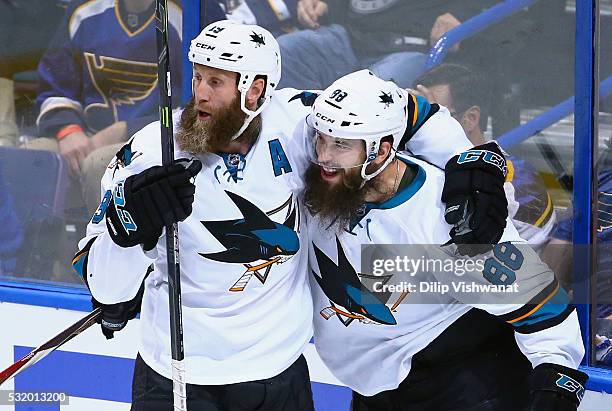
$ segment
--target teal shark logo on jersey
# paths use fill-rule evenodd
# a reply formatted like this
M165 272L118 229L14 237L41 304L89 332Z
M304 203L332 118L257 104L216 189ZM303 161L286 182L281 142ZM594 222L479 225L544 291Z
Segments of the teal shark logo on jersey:
M391 293L373 293L363 284L369 281L380 280L384 284L390 280L391 276L382 277L365 274L358 274L348 260L337 236L336 241L338 253L338 264L335 263L313 243L313 247L321 276L312 271L313 276L329 300L331 305L321 310L320 315L327 320L335 315L347 328L355 320L364 323L373 323L387 325L397 325L396 319L392 313L405 297L407 293L403 293L397 300L390 309L386 304L390 297Z
M230 291L243 291L250 280L254 276L264 284L273 266L284 263L298 252L300 246L298 236L295 230L296 218L299 214L296 206L292 208L293 196L289 197L282 205L269 212L264 212L252 203L239 195L226 190L226 193L242 214L242 218L218 221L200 221L204 226L227 250L214 253L199 253L202 257L216 261L228 263L239 263L244 265L246 270L230 289ZM286 208L288 209L286 219L282 224L274 222L269 216L277 213Z

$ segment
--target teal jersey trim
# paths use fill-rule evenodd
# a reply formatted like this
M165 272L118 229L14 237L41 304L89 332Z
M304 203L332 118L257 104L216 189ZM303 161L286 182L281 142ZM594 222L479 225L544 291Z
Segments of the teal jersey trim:
M569 304L569 296L563 288L559 287L556 293L544 304L536 311L527 317L519 321L518 321L511 324L516 328L532 325L558 317L565 312Z
M390 209L399 206L412 198L422 187L426 179L426 172L422 167L405 158L398 157L397 158L408 166L413 166L417 168L417 171L416 175L412 181L407 187L400 191L390 198L381 203L364 203L359 211L352 219L349 228L349 232L352 232L355 226L361 226L360 221L373 209Z

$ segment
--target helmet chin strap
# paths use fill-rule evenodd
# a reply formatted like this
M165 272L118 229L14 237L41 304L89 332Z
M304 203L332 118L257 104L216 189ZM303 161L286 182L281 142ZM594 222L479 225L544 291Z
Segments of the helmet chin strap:
M246 96L247 92L250 87L250 85L247 87L239 87L240 99L241 105L241 109L247 116L243 124L239 130L231 137L231 142L240 137L253 120L256 117L260 114L270 101L270 99L265 99L263 103L255 111L249 110L246 106Z
M372 179L378 175L389 165L396 155L396 151L392 149L389 155L382 165L377 170L370 174L366 174L366 170L367 166L372 162L370 161L363 164L361 170L361 176L363 180L359 188L360 190L364 186L366 182Z
M249 110L246 106L246 95L248 90L252 84L248 86L239 86L238 88L240 95L241 110L247 115L240 129L231 137L231 141L233 141L241 136L246 129L257 115L259 115L271 100L268 98L258 107L256 111ZM195 96L195 90L194 81L192 78L192 96Z

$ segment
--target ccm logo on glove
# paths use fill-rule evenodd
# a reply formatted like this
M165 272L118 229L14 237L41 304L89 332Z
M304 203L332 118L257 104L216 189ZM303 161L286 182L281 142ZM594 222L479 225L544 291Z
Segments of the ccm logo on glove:
M492 151L484 150L469 150L460 154L457 160L457 164L463 164L473 162L482 161L486 163L490 164L498 168L502 172L504 179L507 175L507 167L506 162L503 156Z
M100 207L94 216L92 222L101 221L102 215L106 214L106 222L109 234L114 242L121 247L130 247L142 244L145 250L150 250L155 247L164 227L170 226L174 223L185 220L192 212L192 204L194 200L195 186L191 179L197 175L203 166L198 159L180 159L167 166L153 166L118 183L113 190L112 196L105 196Z

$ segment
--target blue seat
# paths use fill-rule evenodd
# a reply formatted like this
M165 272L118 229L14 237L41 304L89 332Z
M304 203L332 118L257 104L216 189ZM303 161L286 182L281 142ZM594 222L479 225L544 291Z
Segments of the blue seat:
M67 171L61 157L57 154L49 151L29 150L5 147L0 147L0 168L6 187L12 196L17 215L22 222L43 221L49 218L63 216L67 177Z
M66 276L71 281L69 269L59 266L58 262L69 261L76 241L71 238L69 247L66 238L65 209L64 205L68 179L67 172L64 162L58 154L47 151L29 150L5 147L0 147L0 187L2 210L0 210L0 223L11 227L9 235L6 231L0 249L0 263L6 265L7 260L12 265L0 272L6 276L40 280L65 281Z

